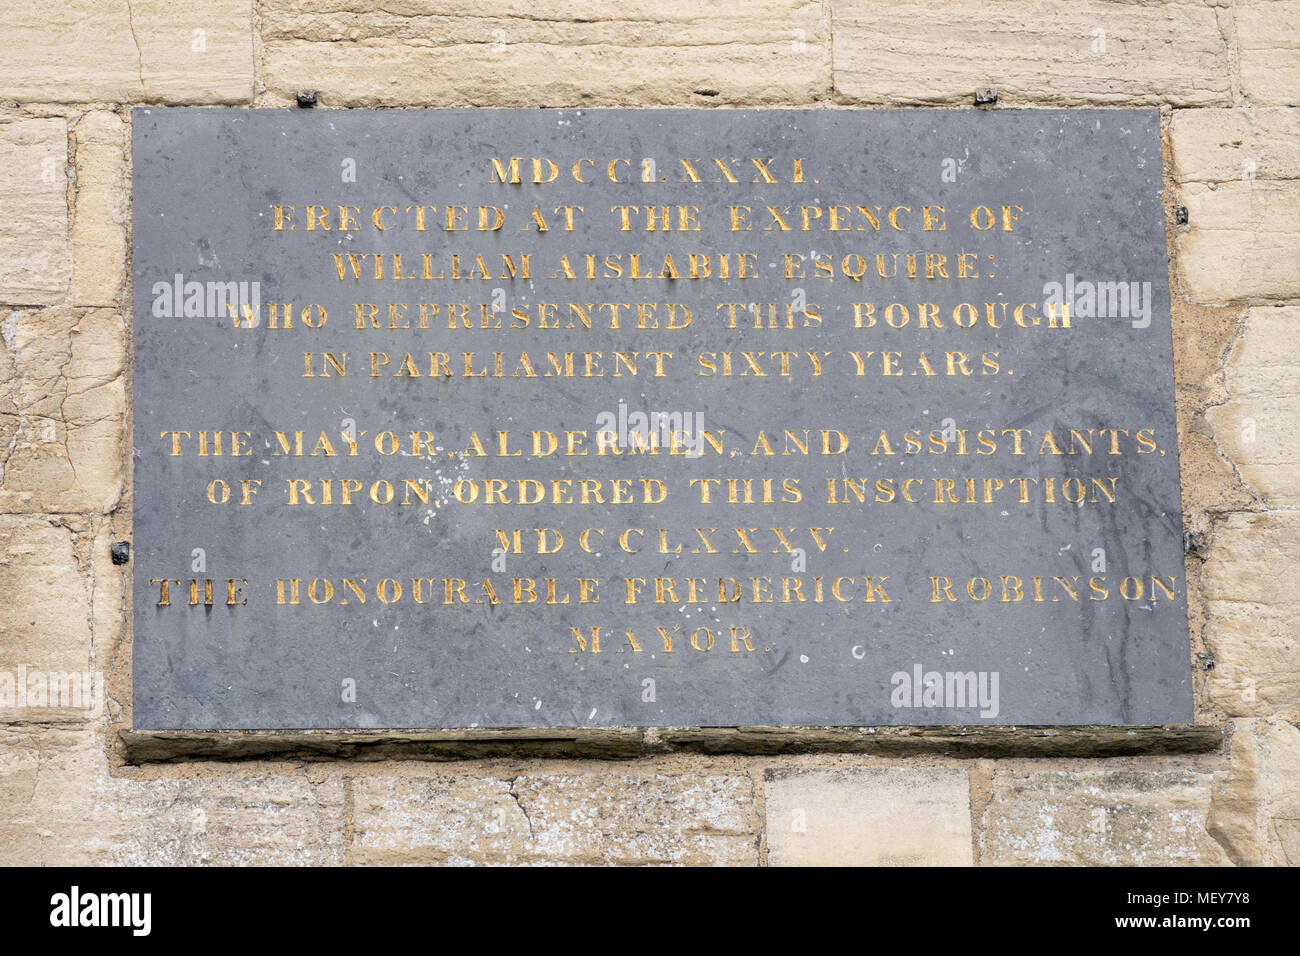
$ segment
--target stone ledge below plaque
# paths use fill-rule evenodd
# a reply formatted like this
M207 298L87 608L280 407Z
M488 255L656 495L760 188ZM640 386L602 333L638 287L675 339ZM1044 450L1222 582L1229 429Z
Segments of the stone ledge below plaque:
M884 756L932 754L962 758L1043 757L1100 757L1197 754L1219 750L1224 733L1219 726L1182 724L1161 726L949 727L864 727L605 728L585 730L546 728L394 731L365 729L282 731L120 731L119 752L128 763L273 759L318 760L374 760L407 759L436 761L504 757L580 757L614 759L673 754L777 755L819 753L855 753Z

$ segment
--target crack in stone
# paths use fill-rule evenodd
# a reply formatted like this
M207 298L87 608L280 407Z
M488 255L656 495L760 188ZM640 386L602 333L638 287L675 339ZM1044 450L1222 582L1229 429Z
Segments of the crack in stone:
M355 796L352 778L348 777L344 779L344 866L355 866L354 859L355 829Z
M1227 62L1229 87L1228 91L1229 99L1228 108L1234 108L1241 105L1242 93L1240 74L1240 55L1237 40L1236 9L1234 1L1226 10L1218 9L1214 11L1215 26L1224 44L1224 50Z
M37 356L54 358L62 349L57 368L49 374L33 377L35 370L25 367L25 350L18 326L24 319L35 319L35 315L25 315L13 309L0 327L0 338L7 349L12 371L8 376L8 399L14 410L0 411L0 421L13 423L15 429L6 444L0 447L0 489L4 488L7 471L15 456L27 448L34 460L51 456L66 464L71 480L59 493L89 491L77 468L71 448L74 429L81 429L103 423L121 423L125 419L121 412L100 413L94 405L74 420L67 411L68 400L106 388L110 388L124 376L122 369L108 375L95 369L74 378L69 374L77 359L77 337L82 331L82 321L57 332ZM57 408L37 414L33 411L46 399L57 400ZM42 435L52 426L55 430L55 439L47 441Z
M17 311L13 311L0 326L0 334L11 353L14 366L13 375L9 382L10 396L14 406L17 423L14 433L0 461L0 487L2 487L6 468L16 448L26 420L20 399L22 375L19 352L16 342L16 322Z
M143 77L143 54L135 28L134 23L133 12L130 0L126 0L126 5L129 29L135 46L137 51L137 58L138 76L141 92L141 96L145 97L145 85Z
M60 366L57 374L56 381L61 379L64 384L64 393L59 406L59 419L64 427L64 432L62 445L76 488L83 492L86 490L77 472L70 447L70 429L66 409L66 404L70 396L69 392L71 383L67 371L74 359L74 337L78 331L78 326L73 326L69 331L67 357Z
M528 825L530 841L535 839L535 833L531 817L515 789L517 783L520 777L516 777L511 780L507 792L514 801L525 818Z
M1199 432L1208 442L1216 454L1228 467L1241 488L1254 499L1254 503L1268 508L1272 507L1265 496L1246 480L1237 461L1220 443L1220 437L1208 414L1211 409L1225 408L1238 398L1237 393L1229 387L1225 373L1232 366L1232 358L1247 334L1250 316L1249 307L1246 307L1232 332L1228 337L1219 354L1217 374L1221 385L1219 401L1203 400L1193 422L1193 428L1202 423L1205 427L1204 432Z

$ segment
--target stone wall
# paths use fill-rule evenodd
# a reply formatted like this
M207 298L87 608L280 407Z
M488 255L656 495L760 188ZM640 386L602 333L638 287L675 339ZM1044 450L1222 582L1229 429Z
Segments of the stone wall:
M0 21L0 612L0 667L106 673L110 698L103 714L28 708L0 709L0 863L595 863L1300 864L1300 264L1300 5L1288 0L742 0L718 6L678 0L485 0L472 4L433 0L7 0ZM317 90L320 108L424 106L970 107L975 88L996 88L1001 107L1159 106L1165 121L1176 371L1185 525L1193 533L1187 562L1197 723L1210 731L1206 752L1084 757L1013 745L993 756L951 745L845 754L794 740L775 754L749 748L653 746L604 758L548 757L526 747L449 760L397 760L387 751L317 760L301 753L258 759L143 760L118 737L130 724L130 563L114 564L111 543L130 539L130 106L143 104L293 107L299 90Z

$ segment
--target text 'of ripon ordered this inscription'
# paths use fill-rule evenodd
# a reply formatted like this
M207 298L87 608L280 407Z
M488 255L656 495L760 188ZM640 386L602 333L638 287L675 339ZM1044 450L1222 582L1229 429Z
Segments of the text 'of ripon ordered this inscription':
M500 110L310 111L145 108L134 110L134 724L142 729L1058 724L1165 724L1191 721L1191 695L1158 111L1150 110L986 111Z

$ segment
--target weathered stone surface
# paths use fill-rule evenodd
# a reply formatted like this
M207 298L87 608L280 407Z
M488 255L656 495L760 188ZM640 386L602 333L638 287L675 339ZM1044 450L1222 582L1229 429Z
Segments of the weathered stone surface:
M693 3L622 0L595 8L568 0L493 0L467 8L451 1L390 3L378 10L367 0L271 0L260 7L265 89L276 102L291 102L298 90L315 89L325 106L517 106L806 104L827 95L830 73L825 11L820 4L788 0L745 0L720 10Z
M1300 713L1300 587L1293 569L1300 565L1300 513L1290 511L1265 514L1233 514L1215 525L1212 546L1201 577L1207 606L1206 643L1216 661L1207 679L1212 702L1228 714L1241 716Z
M1288 0L1243 0L1233 5L1242 89L1249 102L1261 105L1300 105L1300 6Z
M527 815L540 855L549 860L604 862L617 864L660 863L699 865L757 865L759 822L754 807L753 780L743 776L693 774L680 776L601 773L597 775L528 775L512 782L511 792Z
M93 733L57 728L0 728L0 863L7 866L72 864L85 861L88 855L84 843L91 835L86 824L87 813L93 792L107 772L106 762L95 759Z
M60 302L66 297L71 271L71 255L68 237L67 178L67 129L63 119L31 119L0 123L0 207L7 211L0 221L0 304L34 305Z
M11 512L108 512L121 496L123 481L125 328L118 314L110 310L81 311L62 307L41 310L1 313L0 387L0 510Z
M1171 121L1172 153L1176 178L1180 183L1246 181L1253 179L1300 179L1300 109L1280 108L1255 109L1195 109L1174 111Z
M8 0L0 27L0 42L6 51L6 68L0 75L0 99L49 103L104 102L147 102L205 104L248 102L253 84L252 0L64 0L56 5L36 0Z
M1185 528L1205 531L1205 514L1227 512L1256 506L1258 500L1246 487L1232 464L1221 452L1204 420L1207 404L1222 401L1221 372L1223 361L1243 324L1248 307L1195 305L1178 294L1171 299L1174 353L1175 395L1178 412L1178 456ZM1194 620L1197 612L1194 602L1191 611Z
M34 728L0 730L0 865L336 865L344 862L345 826L343 783L337 777L314 784L302 776L240 773L211 777L196 772L186 779L141 780L109 776L102 737L89 731Z
M124 288L127 251L126 225L129 214L129 190L126 175L127 126L117 115L104 111L94 111L85 115L75 126L76 160L76 195L73 218L73 272L72 303L79 306L116 306Z
M1177 236L1178 272L1184 292L1194 301L1210 303L1249 302L1300 297L1300 180L1275 181L1257 180L1208 184L1193 182L1182 187L1182 200L1188 210L1190 228Z
M969 773L959 768L872 768L832 772L814 771L769 771L765 789L768 864L787 866L926 865L959 866L972 864Z
M360 865L515 863L526 854L531 830L521 807L510 795L510 782L495 778L468 775L453 777L365 777L355 780L353 800L354 828L353 861Z
M1217 28L1215 12L1208 4L1191 2L1113 3L1102 0L1036 0L990 4L976 0L957 0L939 5L917 2L870 4L832 0L832 30L835 93L849 101L876 104L971 104L975 88L995 88L1003 105L1135 105L1167 103L1180 106L1227 104L1230 92L1227 44Z
M84 720L93 715L93 700L80 697L82 681L78 681L73 701L65 701L61 682L57 702L50 699L48 684L50 673L84 675L90 668L91 637L89 618L91 611L90 584L85 570L90 544L86 535L64 524L40 517L0 515L0 640L0 721ZM32 695L25 703L16 689L20 676L31 691L44 686L43 696ZM82 519L82 531L88 524Z
M721 775L633 775L604 772L597 774L524 775L508 780L464 774L439 776L363 778L354 782L354 862L361 864L508 864L531 863L610 864L751 865L758 863L758 827L752 782L748 777Z
M985 865L1227 865L1231 860L1205 829L1210 802L1211 774L1178 770L1048 770L1025 772L994 771L991 796L980 826L980 864Z
M1215 662L1215 667L1207 676L1208 694L1215 707L1230 715L1300 714L1300 632L1297 628L1296 615L1300 610L1294 603L1284 606L1272 606L1226 601L1210 601L1204 634L1207 647Z
M91 863L107 865L146 865L273 866L342 865L345 861L345 826L343 782L335 777L316 784L299 775L232 775L146 781L115 780L91 807L95 819L105 821L101 832L85 841Z
M1223 376L1228 400L1207 410L1206 415L1220 450L1235 464L1246 484L1272 506L1294 506L1300 503L1300 307L1267 307L1250 309L1242 331L1228 359Z
M1275 718L1266 720L1237 720L1231 744L1229 770L1215 775L1208 830L1224 847L1235 864L1293 866L1300 864L1300 730L1283 720Z

